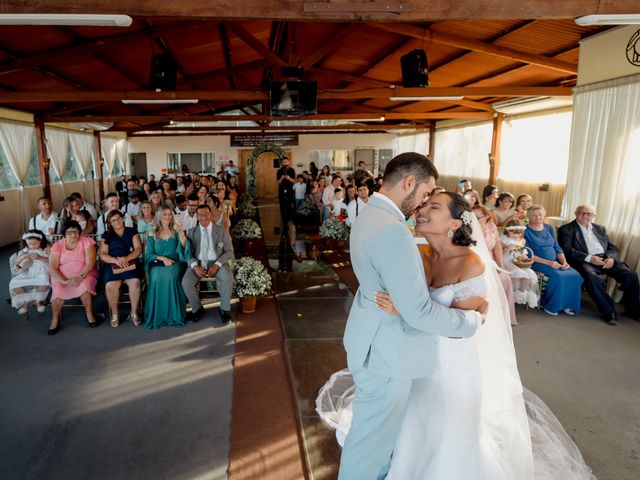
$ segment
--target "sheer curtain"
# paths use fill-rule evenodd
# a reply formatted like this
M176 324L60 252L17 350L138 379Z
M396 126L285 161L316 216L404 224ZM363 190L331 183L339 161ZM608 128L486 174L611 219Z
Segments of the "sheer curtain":
M21 213L20 217L23 221L23 227L27 226L31 213L24 190L24 182L28 172L31 159L35 130L34 125L2 121L0 124L0 144L4 151L10 167L20 186L20 203Z
M571 135L567 189L563 204L563 216L573 219L575 207L580 204L592 204L596 207L597 217L596 222L605 226L625 257L637 238L640 234L640 74L575 89L573 125ZM640 265L637 258L627 258L629 265Z
M70 132L69 137L72 151L75 163L83 179L83 196L86 197L86 178L91 165L91 154L93 149L94 141L93 135L76 132Z
M549 215L560 215L567 177L572 115L571 110L561 110L506 118L503 124L499 178L497 182L500 191L508 191L515 195L527 193L533 197L535 202L543 205ZM549 184L548 191L539 191L540 184Z
M104 158L107 167L107 171L110 177L114 169L116 156L117 144L118 140L114 138L105 136L101 134L101 142L102 154Z
M462 127L443 128L436 131L434 162L442 178L437 182L449 190L454 191L457 183L462 179L469 179L476 190L481 190L489 176L489 163L488 156L491 150L492 130L492 122L484 122Z
M398 136L394 142L394 151L398 154L406 152L415 152L420 153L426 156L429 152L429 132Z
M128 143L126 139L122 139L117 141L116 148L118 161L122 172L128 171L127 167L128 165Z
M48 156L54 168L56 174L61 181L60 184L63 198L65 197L64 184L62 180L66 173L69 145L69 135L68 131L54 128L46 128L45 132L46 140L46 145Z

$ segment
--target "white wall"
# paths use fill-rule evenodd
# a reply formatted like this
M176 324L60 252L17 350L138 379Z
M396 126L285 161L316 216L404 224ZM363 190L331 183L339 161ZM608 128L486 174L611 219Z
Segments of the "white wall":
M635 37L635 49L640 45L640 39L634 35L640 36L640 29L637 24L615 28L587 38L580 42L578 73L577 85L583 85L640 73L640 66L631 64L627 58L627 47L632 37Z
M215 152L217 160L221 155L226 155L238 165L238 147L230 147L230 136L208 136L171 137L163 137L159 136L147 137L129 137L129 153L147 153L147 172L159 175L162 168L167 168L166 153L179 153ZM353 150L364 148L385 149L394 148L395 134L300 134L299 139L299 145L291 147L282 147L292 151L292 163L295 168L307 169L309 164L309 150L351 150L353 160ZM302 162L302 167L297 166Z

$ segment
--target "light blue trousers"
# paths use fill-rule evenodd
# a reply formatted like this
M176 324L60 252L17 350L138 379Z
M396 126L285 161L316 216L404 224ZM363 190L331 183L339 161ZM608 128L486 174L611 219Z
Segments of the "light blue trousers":
M356 387L355 397L353 403L353 418L351 427L346 438L340 465L339 480L372 480L383 479L389 471L391 456L403 421L412 381L386 377L372 373L363 368L352 372Z

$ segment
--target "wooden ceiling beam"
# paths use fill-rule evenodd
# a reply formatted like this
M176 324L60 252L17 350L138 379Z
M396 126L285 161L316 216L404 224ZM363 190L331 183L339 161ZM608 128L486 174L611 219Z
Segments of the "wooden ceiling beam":
M429 128L429 124L412 124L390 125L381 124L369 125L351 124L353 125L317 126L288 126L284 127L268 126L244 127L186 127L182 128L170 127L133 127L112 128L111 131L122 131L129 132L152 131L165 132L180 131L205 132L260 132L264 131L283 132L318 131L336 131L369 130L379 131L390 130L421 129Z
M322 45L300 62L304 69L307 69L317 64L338 47L344 44L348 39L348 38L362 29L363 24L359 23L350 23L331 36L331 38L321 44Z
M223 54L225 61L226 68L233 72L233 65L231 55L231 51L225 24L226 23L222 22L218 24L218 32L220 36L222 44ZM228 75L227 77L229 85L232 90L237 90L236 82L233 75Z
M297 121L320 120L342 120L347 119L358 120L373 119L383 116L386 121L395 120L424 120L450 118L449 113L445 114L437 112L386 112L382 114L378 112L363 113L359 112L344 112L337 114L321 114L293 117L273 117L261 114L251 115L132 115L68 116L47 116L42 119L47 122L140 122L169 123L170 121L181 122L227 121ZM482 112L449 112L459 118L488 118L493 115Z
M124 12L133 16L233 19L240 20L266 20L270 19L339 21L350 20L405 21L420 22L437 20L490 19L535 18L574 18L584 15L596 13L637 13L637 0L566 0L562 2L551 2L547 0L529 0L525 2L514 2L510 0L471 0L455 2L448 0L431 0L426 8L423 0L404 0L391 4L386 0L374 0L367 2L339 2L287 0L249 0L230 2L222 2L209 0L137 2L123 2L119 0L84 0L81 4L74 0L3 0L0 5L0 13L120 13Z
M287 62L281 58L259 40L237 23L228 23L227 25L228 29L255 51L262 56L272 64L280 67L287 66Z
M202 101L261 101L267 99L267 92L255 90L215 90L169 91L155 92L135 90L131 91L66 91L0 92L0 103L66 102L93 102L106 101L119 102L123 99L140 100L161 100L198 99ZM325 90L318 93L318 99L385 99L391 97L431 97L452 96L475 97L520 97L543 96L572 96L572 90L567 87L516 87L507 86L503 87L436 87L414 88L390 88Z
M491 44L476 40L458 36L449 33L439 32L432 29L424 29L417 26L408 24L384 23L369 24L376 28L391 32L416 38L427 42L438 43L476 52L508 59L520 62L539 66L575 75L577 74L577 65L572 63L554 59L541 55L524 52L510 48Z

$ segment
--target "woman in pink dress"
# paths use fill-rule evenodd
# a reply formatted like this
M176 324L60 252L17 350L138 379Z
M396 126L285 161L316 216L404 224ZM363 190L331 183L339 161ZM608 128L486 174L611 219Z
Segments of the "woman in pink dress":
M82 229L78 222L71 220L64 224L62 230L63 238L52 246L49 261L49 267L51 276L52 296L52 320L47 334L55 335L61 328L60 314L65 300L80 298L85 309L87 322L90 327L96 327L97 323L93 313L92 298L96 293L95 287L98 275L96 267L96 253L95 242L90 238L81 235Z
M483 230L485 241L493 259L501 270L498 273L506 296L509 309L510 321L513 326L517 325L517 320L515 310L515 299L511 277L508 272L504 270L504 262L502 249L499 232L491 214L485 206L481 205L477 205L471 208Z

